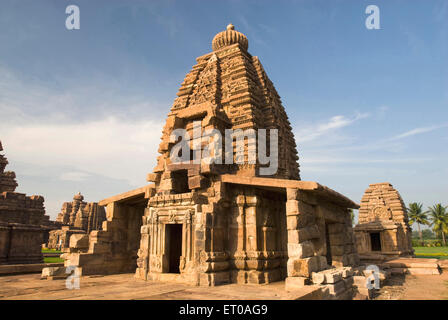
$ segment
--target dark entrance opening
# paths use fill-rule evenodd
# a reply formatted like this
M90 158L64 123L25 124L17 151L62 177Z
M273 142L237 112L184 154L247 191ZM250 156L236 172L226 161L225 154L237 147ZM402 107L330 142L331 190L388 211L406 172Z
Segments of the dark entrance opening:
M166 236L168 241L168 246L169 268L168 273L180 273L179 266L180 262L180 258L182 254L182 224L167 224Z
M380 233L370 233L371 245L371 250L374 251L381 251L381 244Z
M177 194L182 193L186 193L192 191L189 189L188 180L188 171L186 170L179 170L171 173L172 178L173 182L173 192Z
M331 266L332 264L332 257L331 246L330 239L329 235L328 226L329 225L325 224L325 229L326 247L326 254L327 264Z

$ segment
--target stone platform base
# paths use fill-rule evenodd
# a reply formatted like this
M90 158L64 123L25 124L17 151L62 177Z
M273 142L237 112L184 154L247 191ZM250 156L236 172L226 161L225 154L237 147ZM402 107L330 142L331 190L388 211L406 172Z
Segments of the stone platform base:
M443 272L447 272L448 270L448 260L439 260L438 262L439 266L443 271Z
M409 258L398 258L396 259L389 260L381 265L382 268L389 270L393 274L400 274L423 275L437 275L441 274L441 268L439 265L439 259Z
M43 268L50 267L62 267L65 265L62 263L42 263L38 264L26 264L4 265L0 265L0 276L7 275L17 274L36 273L41 273Z
M125 274L102 276L82 276L80 282L80 289L74 290L68 290L64 279L51 281L41 281L41 275L35 274L0 277L0 299L14 300L12 299L28 300L32 299L45 300L75 299L82 300L122 300L135 299L158 300L182 300L186 299L201 300L234 300L236 303L240 300L322 300L322 290L316 286L309 286L289 292L284 289L285 283L281 281L265 285L231 284L212 287L197 286L181 283L150 281L135 279L134 274Z

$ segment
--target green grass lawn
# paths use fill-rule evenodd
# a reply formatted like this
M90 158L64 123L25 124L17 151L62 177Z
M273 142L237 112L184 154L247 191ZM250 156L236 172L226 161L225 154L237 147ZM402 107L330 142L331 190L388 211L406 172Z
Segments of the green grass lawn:
M61 251L54 249L42 249L42 253L61 253L62 255L62 251Z
M64 261L65 260L58 257L44 257L44 263L63 263Z
M423 258L431 258L444 259L448 259L448 247L414 247L416 257Z

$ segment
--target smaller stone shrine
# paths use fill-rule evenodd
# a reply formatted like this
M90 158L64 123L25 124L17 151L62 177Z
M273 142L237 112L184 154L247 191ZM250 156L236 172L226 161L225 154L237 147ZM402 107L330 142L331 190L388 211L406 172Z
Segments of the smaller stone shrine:
M79 193L73 197L73 201L63 203L61 210L56 219L56 223L60 225L60 229L51 231L48 242L48 248L63 250L69 248L71 234L88 234L94 230L102 230L102 222L106 220L106 216L105 209L100 206L96 202L88 203L84 201L84 197Z
M41 250L41 246L49 229L51 229L49 217L45 215L44 198L38 195L28 196L22 193L14 192L18 185L16 181L16 176L14 172L5 171L8 162L5 156L0 153L0 264L43 263L43 258ZM2 145L0 141L0 151L3 151Z
M409 227L406 207L398 191L394 189L390 183L386 182L384 183L370 184L361 201L359 212L359 223L354 229L357 246L357 250L361 259L365 261L380 261L398 257L412 257L413 253L411 237L411 228Z

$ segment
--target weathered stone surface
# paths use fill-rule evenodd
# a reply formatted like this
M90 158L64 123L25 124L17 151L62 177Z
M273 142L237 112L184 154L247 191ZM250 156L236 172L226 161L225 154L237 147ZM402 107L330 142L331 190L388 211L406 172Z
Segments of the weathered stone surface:
M411 230L408 223L407 209L398 191L394 189L390 183L378 183L376 184L371 184L365 192L361 201L361 206L359 210L359 224L354 228L356 239L358 253L365 259L372 261L379 260L378 256L382 259L389 259L395 257L405 256L412 257L413 253L411 237Z
M89 246L89 238L87 234L73 234L70 238L70 248L74 248L80 250L87 250Z
M26 196L25 194L14 192L18 185L16 181L14 172L4 172L5 168L8 162L5 156L0 153L0 264L42 263L43 257L41 251L41 245L45 242L45 238L51 228L49 217L45 215L44 200L43 196ZM0 151L3 151L2 145L0 141Z
M66 272L66 268L64 267L45 267L47 268L43 268L42 271L41 278L45 279L50 278L50 277L54 279L59 278L59 279L66 278L70 275L67 273Z
M312 273L319 270L319 265L317 257L311 257L307 258L289 258L287 265L288 277L310 277Z
M289 242L288 245L288 253L290 257L305 258L313 256L315 251L313 243L310 241L306 241L301 243L295 242Z
M347 259L349 254L355 255L350 216L347 208L358 208L357 204L331 189L312 181L300 181L297 151L292 129L279 96L257 57L251 56L247 50L247 38L231 27L217 35L213 41L213 51L197 58L197 63L186 76L169 113L162 134L156 166L147 178L154 183L147 190L137 189L100 201L101 205L107 205L107 220L103 224L103 230L90 232L88 252L66 254L66 266L82 266L84 274L115 272L134 269L136 278L192 283L196 285L213 286L228 282L245 283L266 283L286 279L286 287L300 287L307 283L313 272L324 270L337 263L338 256L330 250L341 236L341 252L336 252ZM243 141L244 147L237 147L238 133L231 145L225 147L225 156L239 161L232 165L220 163L198 163L191 158L180 163L170 156L176 143L171 138L175 129L184 129L191 138L181 155L197 155L199 151L209 151L209 155L219 152L210 140L215 138L209 129L224 136L227 129L259 132L258 129L277 129L279 137L279 166L276 172L264 177L262 172L265 167L258 159L250 159L249 147L254 147L254 141L248 135ZM331 231L327 237L326 226Z
M59 228L50 232L47 247L52 249L56 249L65 251L69 250L70 244L70 238L72 234L88 234L95 230L101 230L103 222L106 220L106 215L104 207L95 202L88 203L84 201L84 196L79 193L73 197L73 202L64 202L60 212L57 217L56 222L59 226Z

